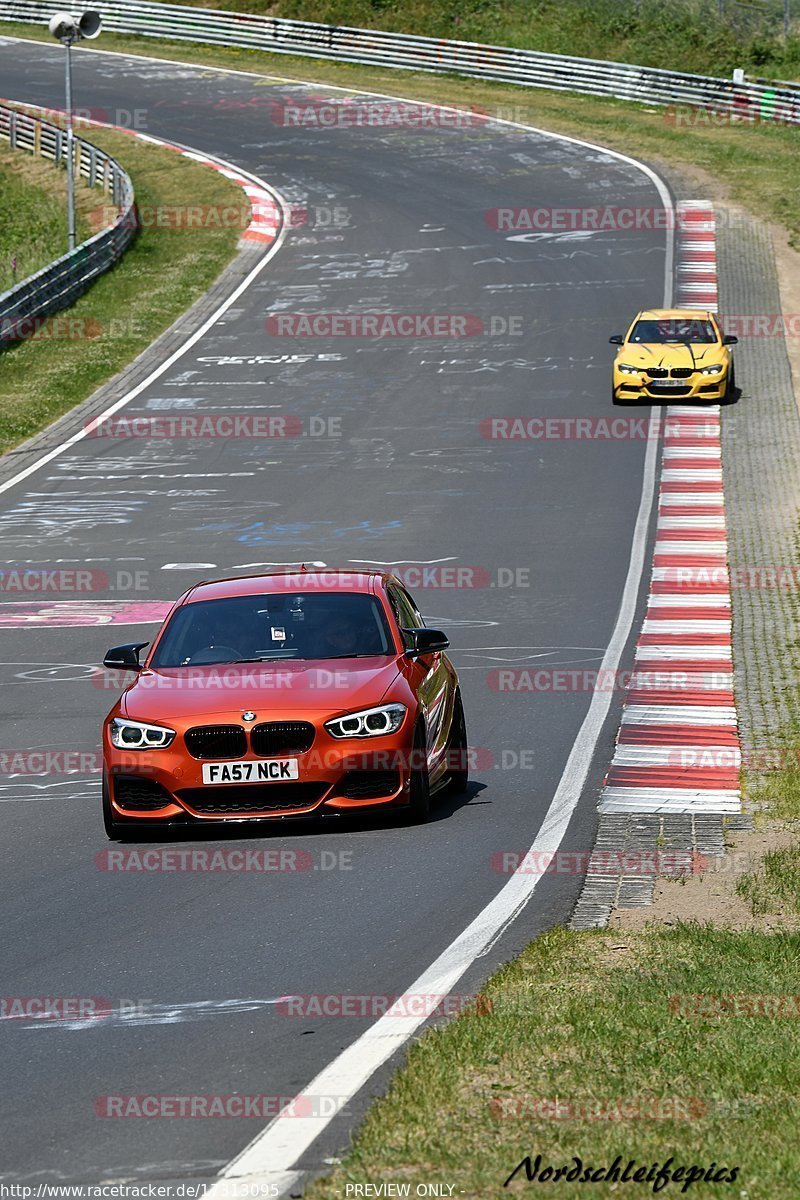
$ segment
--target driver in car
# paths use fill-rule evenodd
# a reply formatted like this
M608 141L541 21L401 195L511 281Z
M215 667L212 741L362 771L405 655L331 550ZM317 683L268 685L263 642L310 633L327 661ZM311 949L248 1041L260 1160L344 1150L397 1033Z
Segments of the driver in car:
M241 646L243 631L242 622L236 619L233 613L223 607L204 622L203 628L197 630L195 642L196 648L191 652L188 661L194 664L228 662L248 656Z
M321 657L350 657L381 653L380 637L376 628L372 623L367 624L350 613L335 613L322 631L318 641L317 654Z

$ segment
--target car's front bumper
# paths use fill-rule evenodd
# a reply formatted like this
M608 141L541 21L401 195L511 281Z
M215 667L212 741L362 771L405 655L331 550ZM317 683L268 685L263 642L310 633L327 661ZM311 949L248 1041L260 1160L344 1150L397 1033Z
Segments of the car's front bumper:
M203 761L188 756L186 750L178 745L161 750L140 752L122 751L112 746L106 734L104 750L105 782L113 820L143 823L262 820L406 805L408 801L413 754L403 730L394 735L372 739L348 739L340 742L319 736L309 751L281 756L298 759L298 780L283 782L204 784L202 774Z
M673 401L683 402L696 400L709 401L722 399L726 394L728 386L728 369L715 376L702 375L698 372L687 378L678 380L651 379L645 376L634 376L614 371L613 382L613 392L615 401L623 403L669 403Z

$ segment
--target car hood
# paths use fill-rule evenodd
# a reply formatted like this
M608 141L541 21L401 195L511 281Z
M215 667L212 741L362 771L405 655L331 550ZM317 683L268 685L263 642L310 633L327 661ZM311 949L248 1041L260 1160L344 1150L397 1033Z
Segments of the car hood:
M259 721L289 717L312 717L316 714L328 715L378 704L399 675L402 659L370 656L363 659L338 659L274 662L144 670L122 697L121 714L136 720L203 720L210 718L239 722L244 711L253 711Z
M725 361L727 351L718 344L700 345L670 344L666 345L659 343L649 344L645 343L639 344L628 343L619 349L617 360L632 366L650 367L687 368L700 367Z

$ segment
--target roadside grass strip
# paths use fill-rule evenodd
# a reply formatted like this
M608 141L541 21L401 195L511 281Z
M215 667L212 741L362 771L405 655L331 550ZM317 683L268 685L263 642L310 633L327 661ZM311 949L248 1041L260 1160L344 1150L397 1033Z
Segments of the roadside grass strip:
M240 238L253 227L249 202L238 183L185 154L180 156L150 139L145 140L92 127L90 138L120 160L132 178L139 212L144 215L139 233L119 263L95 282L87 293L66 311L47 320L33 336L2 351L0 379L0 453L34 435L89 396L131 362L208 290L222 270L234 258ZM179 216L189 208L207 214L239 212L236 222L210 220L181 229ZM93 222L103 220L104 194L81 188L84 209L88 192Z
M0 141L0 293L6 291L66 252L66 175L51 163L21 150L9 148L5 142ZM80 185L76 190L76 213L79 235L89 237L86 214L103 194Z
M769 850L754 871L743 875L737 881L736 890L746 901L755 917L770 915L800 917L800 742L796 732L785 736L773 750L776 766L759 777L749 796L750 801L757 811L757 828L762 816L797 835L795 843Z
M418 1185L441 1182L453 1187L452 1196L549 1195L580 1199L602 1195L654 1195L653 1182L595 1183L546 1179L529 1184L522 1169L504 1191L503 1183L527 1155L542 1167L610 1167L616 1158L650 1170L654 1164L738 1171L735 1184L671 1181L658 1194L761 1200L796 1200L800 1188L795 1136L800 1109L800 1057L796 1054L800 1001L797 995L797 940L790 935L734 932L693 924L642 934L551 930L490 979L474 1007L445 1026L427 1031L412 1050L385 1097L374 1104L342 1164L305 1191L309 1200L341 1200L355 1196L354 1185L409 1184L412 1198Z
M665 409L665 430L657 524L650 591L614 756L599 799L601 813L737 813L741 808L739 777L741 760L733 685L731 598L721 461L720 406L671 405ZM677 204L677 306L717 310L718 292L714 208L708 201L684 201ZM700 254L704 263L704 281L699 284L686 272Z

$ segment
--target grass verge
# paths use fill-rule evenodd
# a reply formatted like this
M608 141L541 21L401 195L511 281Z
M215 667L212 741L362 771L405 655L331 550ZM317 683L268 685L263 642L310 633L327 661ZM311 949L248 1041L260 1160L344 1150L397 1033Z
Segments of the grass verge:
M65 315L69 319L48 321L37 336L3 350L0 378L0 451L4 452L37 432L88 396L130 362L204 293L235 254L243 222L224 228L212 221L189 230L181 215L190 206L211 213L248 212L242 191L217 172L172 152L124 135L92 130L88 137L114 155L131 174L144 227L118 265L100 279ZM85 225L90 227L109 200L100 190L81 187L77 191ZM47 213L63 222L63 212L52 213L48 202ZM45 166L57 179L60 174L51 166ZM164 228L164 221L174 224L183 228Z
M795 735L785 738L776 753L778 763L777 767L761 776L758 782L751 790L750 800L757 810L757 819L769 821L798 835L795 843L768 851L755 870L739 877L735 890L748 904L755 917L771 914L800 916L800 742Z
M66 252L66 175L48 162L0 143L0 294ZM90 236L85 212L80 202L88 189L78 189L76 207L80 239Z
M732 932L697 923L635 935L606 932L576 933L557 928L541 937L487 983L484 1002L443 1027L424 1033L384 1098L375 1103L342 1165L307 1189L307 1200L331 1200L354 1195L353 1184L408 1183L414 1197L417 1185L435 1182L452 1186L454 1198L502 1195L504 1182L526 1155L542 1155L541 1167L574 1166L574 1156L598 1170L620 1156L648 1169L673 1157L672 1167L740 1168L735 1184L696 1181L687 1190L692 1197L746 1197L750 1200L795 1200L800 1191L800 1171L793 1146L800 1107L800 1062L796 1054L796 1017L761 1014L753 998L796 992L798 940L791 935ZM541 1189L547 1195L587 1198L601 1195L652 1196L654 1182L585 1183L561 1180ZM505 1191L538 1194L522 1169ZM665 1187L663 1196L682 1195L685 1178ZM736 1004L720 997L749 997Z

